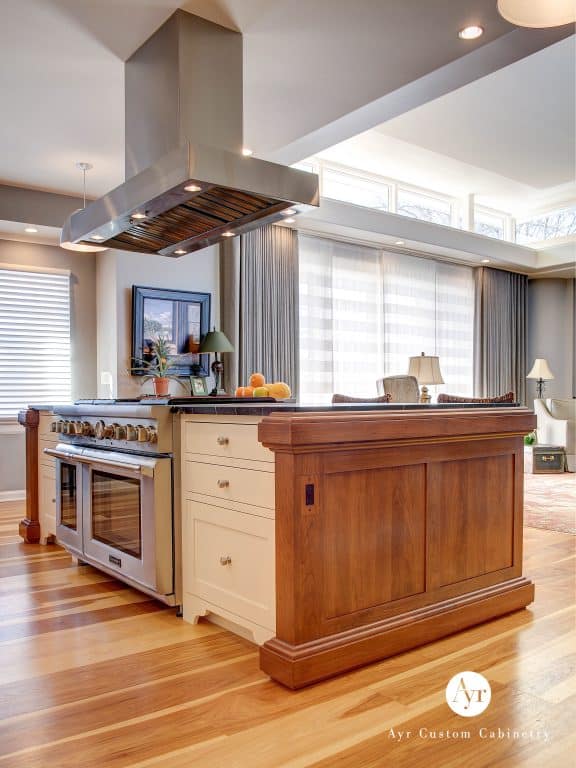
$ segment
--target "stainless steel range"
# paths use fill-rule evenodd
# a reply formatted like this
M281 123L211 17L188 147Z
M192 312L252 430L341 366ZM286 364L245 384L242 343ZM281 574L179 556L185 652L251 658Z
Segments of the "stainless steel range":
M57 498L57 540L80 560L107 572L170 605L180 605L179 549L180 545L180 523L174 502L174 418L168 404L148 404L141 401L78 401L74 406L56 406L52 429L61 436L57 447L45 451L56 458Z

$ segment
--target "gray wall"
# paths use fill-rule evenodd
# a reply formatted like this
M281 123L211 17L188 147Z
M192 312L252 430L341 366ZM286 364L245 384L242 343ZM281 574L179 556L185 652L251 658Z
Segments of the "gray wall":
M96 376L96 266L94 254L77 253L63 250L58 247L5 240L0 240L0 264L39 266L71 270L71 339L72 361L72 393L74 398L90 396L95 392ZM24 431L15 434L8 434L0 431L0 492L22 490L25 485Z
M124 252L111 252L101 261L99 257L98 275L99 389L101 394L106 394L102 374L111 373L114 397L135 397L152 391L152 382L143 383L141 378L130 376L128 371L130 363L132 326L131 307L133 285L211 293L211 323L219 326L219 282L218 247L210 247L177 259L162 258L157 256ZM177 382L170 381L171 392L182 395L187 393Z
M527 361L528 371L532 366L535 358L546 358L555 378L546 384L545 395L550 397L569 398L576 394L575 369L575 326L574 317L575 309L574 280L560 279L538 279L529 281L528 292L528 338ZM536 395L536 383L532 380L527 381L527 402L529 405Z

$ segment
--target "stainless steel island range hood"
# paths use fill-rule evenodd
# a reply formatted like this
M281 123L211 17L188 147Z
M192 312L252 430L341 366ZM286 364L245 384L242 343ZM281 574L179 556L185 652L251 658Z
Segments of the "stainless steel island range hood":
M176 257L221 241L223 237L240 234L319 204L318 176L242 154L242 38L240 34L182 11L178 11L130 57L125 66L126 146L125 183L70 216L63 227L63 241Z

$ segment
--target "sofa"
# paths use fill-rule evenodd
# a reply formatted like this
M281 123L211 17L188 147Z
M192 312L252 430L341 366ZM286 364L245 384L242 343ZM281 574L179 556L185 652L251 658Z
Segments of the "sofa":
M565 447L568 471L576 472L576 399L562 399L548 398L546 399L535 399L534 404L534 409L537 419L537 440L539 444Z

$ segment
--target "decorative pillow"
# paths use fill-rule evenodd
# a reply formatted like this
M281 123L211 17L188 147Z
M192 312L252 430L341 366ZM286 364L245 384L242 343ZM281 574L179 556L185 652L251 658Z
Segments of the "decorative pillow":
M387 394L373 398L354 397L338 394L334 394L332 398L332 403L386 403L390 402L391 396L390 394Z
M482 398L464 397L440 393L437 399L438 403L515 403L515 393L511 391L503 395L491 398Z
M557 419L572 421L576 420L576 399L551 399L549 405L549 410L552 416Z

